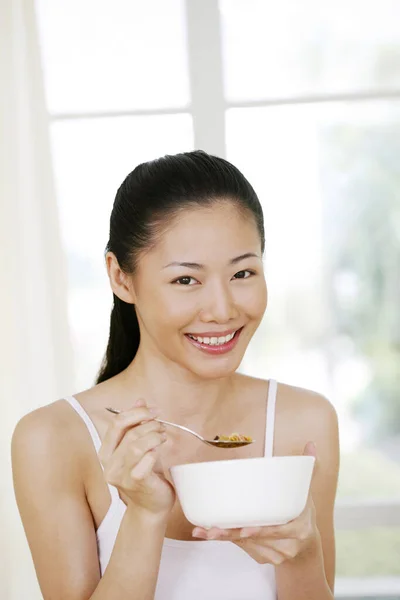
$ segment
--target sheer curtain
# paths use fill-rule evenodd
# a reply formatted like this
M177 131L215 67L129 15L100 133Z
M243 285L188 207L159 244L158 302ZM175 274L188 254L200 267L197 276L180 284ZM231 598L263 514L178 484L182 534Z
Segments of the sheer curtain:
M23 414L71 392L73 388L73 368L68 326L66 299L66 275L60 237L51 161L47 114L45 105L33 0L2 0L0 10L0 126L0 241L1 245L0 282L0 391L1 405L0 434L0 520L0 597L9 600L38 600L41 596L36 581L31 559L15 504L10 465L10 439L16 423Z

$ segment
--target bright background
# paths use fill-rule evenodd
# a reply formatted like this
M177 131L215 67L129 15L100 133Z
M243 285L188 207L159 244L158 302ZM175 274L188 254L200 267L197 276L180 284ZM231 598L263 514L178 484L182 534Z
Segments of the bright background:
M63 319L68 328L69 374L61 387L63 395L91 386L106 346L111 298L102 255L108 238L108 220L117 186L138 163L168 153L200 148L226 157L239 167L253 184L265 210L267 248L265 265L270 297L267 315L243 362L242 370L250 374L310 388L329 396L339 413L342 457L337 507L337 598L400 598L400 4L399 0L157 0L35 0L36 20L40 53L61 244L60 257L54 268L65 268L65 311L52 320L53 328ZM53 352L66 352L57 341ZM11 600L23 600L15 590Z

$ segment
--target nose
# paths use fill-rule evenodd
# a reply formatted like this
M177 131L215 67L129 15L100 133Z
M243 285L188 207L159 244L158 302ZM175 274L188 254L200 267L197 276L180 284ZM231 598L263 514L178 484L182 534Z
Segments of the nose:
M239 315L239 311L237 306L231 289L229 289L229 285L225 285L217 283L205 290L205 296L201 313L201 320L204 322L214 322L222 324L237 318Z

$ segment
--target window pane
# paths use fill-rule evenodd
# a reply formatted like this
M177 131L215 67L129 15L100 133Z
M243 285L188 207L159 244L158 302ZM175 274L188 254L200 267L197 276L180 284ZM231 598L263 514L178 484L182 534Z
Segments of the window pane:
M186 52L186 37L183 0L146 0L115 0L111 2L104 0L68 0L36 0L39 27L41 39L48 105L50 112L79 112L186 106L189 100L189 91Z
M392 528L377 527L359 530L337 531L336 536L337 563L336 572L337 577L378 577L400 575L400 528Z
M268 2L264 0L220 0L222 23L226 97L233 101L327 93L400 88L400 3L396 0L330 0L326 2L315 0Z
M265 108L231 109L227 114L227 136L228 158L241 169L253 184L264 207L266 230L266 273L270 302L264 320L243 361L242 371L257 377L273 377L283 382L316 390L327 395L335 405L339 416L342 457L337 501L344 499L400 499L400 209L398 156L400 151L400 103L383 103L306 105ZM338 576L399 575L400 529L380 529L338 532Z
M127 174L139 163L169 153L193 150L192 120L187 114L169 116L145 117L126 117L55 122L52 126L52 138L57 189L63 239L67 254L69 277L69 308L78 379L78 388L83 389L92 384L106 346L112 297L104 264L104 249L108 239L109 217L117 189Z
M400 314L399 310L400 280L400 172L397 165L400 148L400 103L381 103L233 109L227 113L227 142L229 159L240 167L254 185L264 206L266 226L266 272L270 296L265 320L243 364L245 371L259 377L271 376L327 394L335 404L340 418L342 461L339 497L400 497Z

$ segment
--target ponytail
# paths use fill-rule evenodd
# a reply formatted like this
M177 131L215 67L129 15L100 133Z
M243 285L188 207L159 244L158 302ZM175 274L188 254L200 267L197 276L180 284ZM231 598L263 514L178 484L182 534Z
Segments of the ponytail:
M96 382L97 384L105 381L123 371L133 360L138 350L140 339L140 334L138 321L134 305L126 303L114 294L114 303L111 314L109 338L107 348Z

